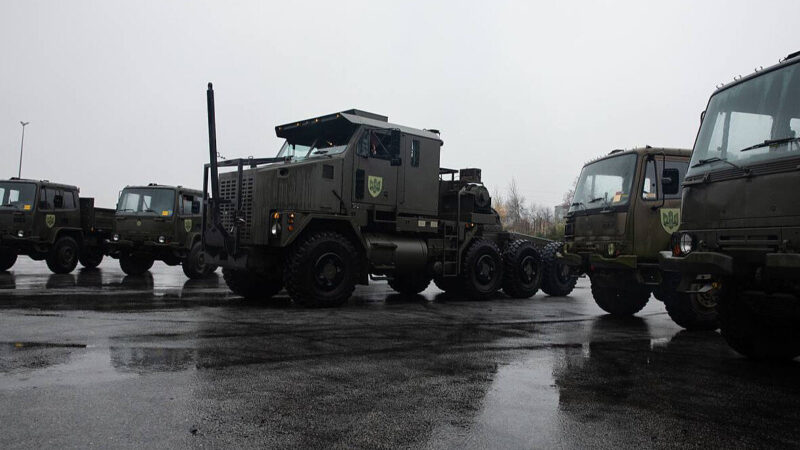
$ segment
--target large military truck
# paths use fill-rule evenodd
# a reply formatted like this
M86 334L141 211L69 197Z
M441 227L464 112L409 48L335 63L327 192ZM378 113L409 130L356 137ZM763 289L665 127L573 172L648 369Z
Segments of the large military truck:
M180 264L187 277L194 279L206 277L216 269L214 265L205 264L201 241L202 209L203 195L201 191L178 186L161 185L153 183L144 186L126 186L120 195L115 215L115 232L108 243L109 255L118 259L122 270L129 275L139 275L149 270L156 259L172 266Z
M723 86L713 93L704 112L684 184L680 230L673 236L672 249L661 253L661 268L681 274L680 288L683 292L698 293L717 298L721 331L729 344L740 353L755 358L792 358L800 355L800 206L796 196L800 176L800 51L790 55L778 64Z
M355 109L277 126L275 131L285 142L275 158L217 160L213 89L208 89L210 160L203 178L206 206L203 242L208 262L222 266L225 280L232 291L247 298L268 299L285 287L295 302L311 306L338 306L348 300L356 284L368 284L370 277L387 279L391 288L403 294L418 294L434 280L441 289L469 298L487 299L500 289L515 297L530 297L538 290L541 280L540 248L550 242L503 231L478 169L449 170L438 167L442 142L438 132L391 124L387 117ZM219 174L219 168L234 170Z
M35 180L12 178L0 182L0 271L6 271L14 265L19 255L26 255L35 260L45 260L51 272L62 274L72 272L79 261L85 268L95 268L101 263L104 256L104 241L112 235L114 210L94 207L94 198L79 198L79 189L75 186Z
M670 249L671 234L677 230L680 214L681 183L688 167L691 150L645 147L626 151L617 150L583 166L576 188L574 199L566 218L564 247L559 259L565 265L570 267L572 274L587 274L591 281L592 294L598 306L612 315L625 316L635 314L646 305L652 293L657 299L663 301L670 316L678 324L687 329L717 329L715 302L702 295L677 292L678 278L659 269L659 251Z

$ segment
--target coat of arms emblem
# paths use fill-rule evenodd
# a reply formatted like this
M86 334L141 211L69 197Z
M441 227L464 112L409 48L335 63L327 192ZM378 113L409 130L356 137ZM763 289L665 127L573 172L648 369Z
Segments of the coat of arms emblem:
M661 224L664 229L669 235L679 230L678 229L680 224L680 208L660 208L660 214Z
M383 178L376 176L368 176L368 191L372 197L377 197L381 194L382 190L382 184Z

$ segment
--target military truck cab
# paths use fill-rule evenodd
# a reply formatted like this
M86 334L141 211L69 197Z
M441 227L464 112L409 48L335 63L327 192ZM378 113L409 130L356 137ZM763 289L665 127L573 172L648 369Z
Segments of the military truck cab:
M443 143L437 131L412 128L388 122L388 117L353 109L275 127L276 135L286 140L275 158L217 160L212 91L209 87L210 163L206 166L207 212L203 241L208 260L223 267L224 278L233 292L245 297L268 299L285 287L296 303L317 306L333 306L347 301L357 283L367 284L370 277L387 279L391 287L404 294L418 294L434 279L447 290L458 290L468 296L486 298L503 286L503 272L508 265L507 291L519 296L531 296L538 288L541 278L537 246L543 242L502 232L487 189L481 184L479 169L456 171L439 168L440 150ZM503 251L510 248L512 253L504 260Z
M674 235L671 250L661 252L661 268L681 274L680 289L686 292L698 292L718 298L721 330L730 345L742 354L757 358L791 358L800 355L800 258L800 206L796 194L800 177L800 52L788 56L780 63L722 87L712 94L702 118L684 187L680 231Z
M686 173L690 156L690 150L648 147L625 151L617 150L584 166L576 187L574 199L566 217L565 244L561 260L574 273L587 274L591 281L592 293L598 305L612 315L633 315L644 307L652 293L663 302L674 321L685 328L717 328L714 304L705 304L693 296L676 293L677 280L662 273L658 264L658 252L669 248L671 234L678 229L680 214L681 183Z
M88 268L96 268L101 262L104 255L103 240L110 236L113 225L113 210L94 208L94 198L79 198L79 189L75 186L42 181L14 178L0 181L0 270L8 270L15 264L18 255L26 255L35 260L46 260L49 269L55 273L70 273L79 263Z
M115 215L115 231L108 244L110 256L119 259L121 269L128 275L139 275L150 269L156 260L162 261L168 265L181 265L186 276L193 279L205 277L215 270L215 266L205 264L201 242L202 206L203 195L201 191L185 188L181 186L170 186L151 183L145 186L128 186L123 189L120 195Z

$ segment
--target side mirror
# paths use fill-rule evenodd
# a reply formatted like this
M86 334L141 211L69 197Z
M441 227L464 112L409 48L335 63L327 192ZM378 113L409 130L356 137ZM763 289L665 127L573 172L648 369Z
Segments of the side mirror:
M662 177L661 181L662 189L664 195L673 195L678 193L680 189L680 174L678 169L672 168L665 168L662 172Z
M390 160L390 166L401 166L402 164L402 159L398 157L395 157Z
M390 153L393 155L397 155L400 153L401 139L401 134L400 130L394 129L391 130L391 134Z
M356 154L361 157L365 158L369 157L369 133L366 133L360 140L357 145L357 149Z

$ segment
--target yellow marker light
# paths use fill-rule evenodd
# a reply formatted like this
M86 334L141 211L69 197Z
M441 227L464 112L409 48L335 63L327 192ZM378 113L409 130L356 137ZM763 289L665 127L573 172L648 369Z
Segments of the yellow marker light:
M273 215L273 219L279 219L280 215L278 212L275 212Z
M31 210L31 205L29 204L27 204L23 206L23 210L27 211Z
M170 214L171 213L167 210L163 210L161 215L164 216L169 216Z

